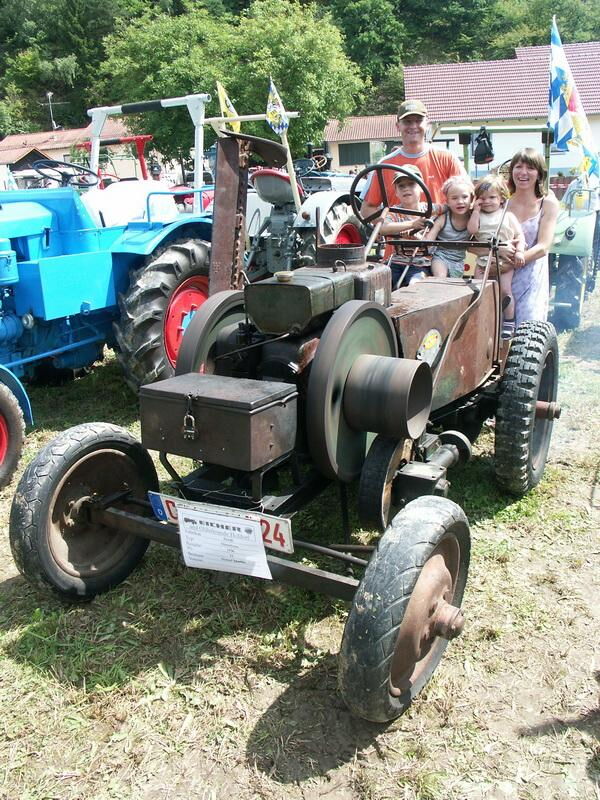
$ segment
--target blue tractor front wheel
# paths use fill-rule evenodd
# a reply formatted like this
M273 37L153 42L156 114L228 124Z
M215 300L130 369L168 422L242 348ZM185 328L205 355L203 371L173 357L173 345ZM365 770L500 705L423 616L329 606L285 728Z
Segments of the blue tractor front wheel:
M0 488L6 486L10 481L17 467L23 449L25 436L25 424L22 410L13 392L5 385L0 382Z

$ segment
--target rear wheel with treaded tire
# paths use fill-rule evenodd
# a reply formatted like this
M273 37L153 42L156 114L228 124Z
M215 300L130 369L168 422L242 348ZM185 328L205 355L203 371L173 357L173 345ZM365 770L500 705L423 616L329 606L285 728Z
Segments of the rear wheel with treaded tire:
M495 437L495 466L496 478L501 485L515 495L521 496L538 484L542 477L546 462L553 424L552 420L536 416L536 406L538 402L551 403L556 401L558 378L558 348L555 329L549 322L529 321L520 325L512 341L500 387L496 414Z
M6 486L10 481L16 469L23 450L25 435L25 425L22 410L13 392L5 385L0 382L0 488Z
M20 572L33 584L46 590L50 589L64 599L75 601L90 599L124 581L142 558L148 546L148 540L91 522L86 510L86 502L115 493L129 491L134 498L146 500L147 490L158 490L157 475L150 455L127 431L110 424L92 423L77 426L62 433L47 445L28 466L18 485L11 509L9 535L14 560ZM138 510L124 499L118 503L121 510Z
M470 549L469 527L463 511L452 501L440 497L424 496L412 501L396 516L378 544L355 595L345 628L339 658L339 684L342 695L350 710L359 717L375 722L386 722L402 714L431 677L442 657L448 642L462 631L463 619L460 609L468 572Z
M364 243L362 233L362 225L354 213L349 202L340 198L335 201L321 222L322 232L320 239L320 244L354 244L359 245ZM315 229L302 229L297 230L301 240L300 255L311 258L316 264L316 247L317 237Z
M210 255L210 243L197 240L188 240L171 243L150 256L144 265L132 274L128 291L119 297L120 319L113 324L118 347L117 357L123 369L127 383L136 392L140 385L173 376L183 334L194 313L208 297L208 274Z

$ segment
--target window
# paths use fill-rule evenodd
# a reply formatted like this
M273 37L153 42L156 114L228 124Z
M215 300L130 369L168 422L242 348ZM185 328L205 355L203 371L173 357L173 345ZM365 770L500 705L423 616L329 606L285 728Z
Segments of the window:
M357 142L348 144L339 144L339 162L340 166L349 166L361 164L370 164L370 144L367 142Z

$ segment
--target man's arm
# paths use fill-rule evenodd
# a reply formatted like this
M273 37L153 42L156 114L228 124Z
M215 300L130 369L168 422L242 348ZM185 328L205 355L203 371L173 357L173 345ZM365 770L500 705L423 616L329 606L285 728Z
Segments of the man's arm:
M475 236L478 233L480 224L480 216L481 200L477 198L474 202L473 207L469 220L467 224L467 231L471 236Z

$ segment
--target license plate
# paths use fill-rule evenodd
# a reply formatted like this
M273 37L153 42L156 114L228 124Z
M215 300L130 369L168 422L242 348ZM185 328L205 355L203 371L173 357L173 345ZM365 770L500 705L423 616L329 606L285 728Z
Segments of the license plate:
M214 505L195 501L180 500L198 512L206 511L207 513L218 514L240 520L248 519L260 522L263 542L265 546L271 549L287 553L294 553L290 519L268 515L258 512ZM165 494L149 491L148 496L156 517L160 520L178 525L176 502L180 499Z

